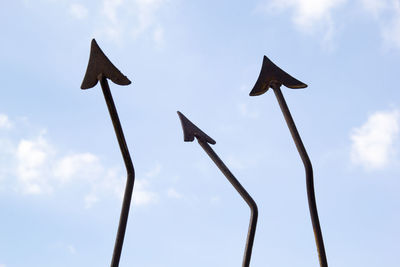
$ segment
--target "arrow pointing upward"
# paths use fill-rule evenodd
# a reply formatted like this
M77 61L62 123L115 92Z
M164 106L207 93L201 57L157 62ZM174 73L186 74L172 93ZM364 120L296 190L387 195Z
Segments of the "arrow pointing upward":
M255 96L263 94L270 88L272 88L275 94L296 146L304 165L306 176L306 182L308 201L312 224L318 252L320 265L322 267L327 267L328 265L323 240L322 233L319 221L315 197L312 165L297 129L288 107L281 91L280 88L282 84L289 88L295 89L308 87L307 85L294 78L282 70L264 55L264 57L262 68L258 79L256 82L254 87L250 93L250 96Z
M195 125L180 112L179 111L177 112L181 122L183 131L184 133L184 140L185 142L189 142L194 141L195 136L200 141L209 143L213 145L217 143L216 142Z
M100 79L98 79L98 75L102 74L107 78L114 82L115 84L122 85L128 85L132 82L116 68L103 52L98 45L94 38L91 42L91 48L89 60L85 76L81 85L81 89L88 89L94 87Z
M307 87L307 85L296 79L291 76L281 69L276 65L268 58L264 55L263 61L262 68L259 76L253 89L250 93L250 96L257 96L262 94L266 92L274 83L282 84L289 88L295 89L299 89Z
M132 82L118 70L105 55L97 44L93 38L91 45L91 49L89 61L85 76L80 89L87 89L93 87L100 81L100 82L104 96L114 128L127 171L127 179L123 202L121 212L119 224L116 239L112 258L111 267L118 267L124 239L127 224L135 177L134 168L125 139L117 112L110 90L107 79L111 79L115 83L121 85L127 85Z
M194 141L194 138L196 138L201 147L205 150L208 155L214 162L221 171L238 192L246 202L249 206L251 210L251 214L247 238L244 256L243 259L242 267L248 267L250 263L251 256L254 240L257 222L258 214L258 209L256 203L248 193L234 176L223 162L209 145L210 144L215 144L216 142L210 137L201 130L188 119L180 112L178 111L179 118L180 118L184 134L184 141L189 142Z

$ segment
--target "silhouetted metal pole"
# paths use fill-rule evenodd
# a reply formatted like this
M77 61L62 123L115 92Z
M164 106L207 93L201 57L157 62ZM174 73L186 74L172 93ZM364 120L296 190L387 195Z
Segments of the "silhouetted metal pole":
M193 141L195 137L200 145L214 162L224 175L246 202L250 208L251 212L250 220L244 256L242 266L247 267L250 265L250 262L252 251L255 235L258 216L258 209L256 203L231 172L227 167L210 146L209 144L215 144L216 142L210 137L202 131L190 121L181 113L178 111L184 133L184 141Z
M115 244L111 263L111 267L118 267L125 235L131 200L134 186L135 174L133 165L125 139L118 115L112 96L107 79L111 79L115 83L121 85L127 85L131 83L129 79L120 72L108 59L101 50L94 39L92 41L91 50L88 67L80 89L88 89L95 86L99 80L109 112L114 128L127 171L127 179L123 201L120 218Z
M271 87L275 94L291 134L301 158L304 165L306 176L306 183L308 202L310 213L318 254L320 265L322 267L326 267L328 266L324 244L317 209L315 195L313 174L312 165L292 117L288 107L280 89L281 85L294 89L305 88L307 85L294 78L282 70L265 56L264 55L263 65L258 79L254 87L250 93L250 96L255 96L263 94Z

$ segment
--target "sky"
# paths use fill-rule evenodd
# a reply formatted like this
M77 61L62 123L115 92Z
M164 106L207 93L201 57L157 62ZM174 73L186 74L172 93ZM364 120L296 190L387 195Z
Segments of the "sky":
M141 0L17 0L3 2L0 11L1 38L0 61L1 84L0 111L0 267L106 266L110 264L118 223L126 177L125 169L100 86L87 90L80 90L89 57L90 41L94 38L107 56L133 83L127 86L110 85L136 172L136 181L120 266L156 267L241 266L250 212L249 208L197 143L185 143L176 111L180 111L217 142L213 148L258 204L259 217L250 266L319 266L307 202L304 168L272 91L256 97L248 96L259 74L264 54L289 74L309 85L306 89L296 90L281 87L313 165L317 203L329 266L398 266L400 207L400 95L397 82L400 58L400 0L273 0L227 1Z

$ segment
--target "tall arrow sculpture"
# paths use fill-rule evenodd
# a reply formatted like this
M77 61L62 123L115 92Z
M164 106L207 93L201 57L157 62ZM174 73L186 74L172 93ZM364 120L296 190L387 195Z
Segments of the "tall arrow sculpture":
M296 146L304 165L306 175L306 179L308 202L314 234L316 242L319 257L320 267L328 267L321 229L319 221L315 197L312 165L294 122L288 107L280 89L282 84L289 88L296 89L308 87L307 85L292 77L277 66L265 56L264 56L262 68L254 87L250 93L250 96L257 96L263 94L271 87L275 94Z
M194 141L194 138L196 138L198 142L208 155L214 162L217 166L246 202L249 206L251 210L251 214L247 238L246 246L243 260L242 267L248 267L250 263L251 256L254 240L257 222L258 214L258 209L256 203L248 193L234 176L223 162L209 145L210 144L214 145L216 142L186 118L183 114L178 111L179 118L180 118L184 134L184 142Z
M94 87L99 80L100 82L104 96L119 144L126 168L127 174L127 179L123 202L117 234L112 258L111 267L118 267L119 263L124 239L127 223L132 195L134 184L135 175L133 165L124 136L116 109L110 90L107 79L109 79L119 85L128 85L132 82L118 70L105 55L97 44L93 38L91 45L91 48L89 61L85 76L80 89L88 89Z

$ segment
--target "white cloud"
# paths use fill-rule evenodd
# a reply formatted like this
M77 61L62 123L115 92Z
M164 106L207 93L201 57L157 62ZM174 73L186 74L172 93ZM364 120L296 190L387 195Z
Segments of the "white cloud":
M400 48L400 0L360 0L361 5L366 12L371 15L376 19L380 26L381 30L381 35L385 44L389 47Z
M103 0L102 13L106 16L109 21L113 23L117 23L118 21L118 16L117 14L118 10L124 2L123 0Z
M105 166L101 159L96 155L88 152L80 153L70 153L66 155L61 152L57 151L56 147L47 140L44 131L35 138L19 138L12 135L0 139L0 190L16 188L15 192L30 195L40 195L45 196L52 193L57 193L67 189L74 193L73 198L81 199L84 207L88 209L105 198L116 198L121 201L125 190L126 174L118 168ZM136 180L134 198L137 205L145 205L157 202L158 198L158 194L152 191L148 180ZM149 170L144 176L148 179L158 176L161 170L161 164L156 164L153 169ZM13 126L19 132L32 132L21 127L27 127L28 123Z
M139 206L146 205L159 202L158 201L158 194L147 189L149 183L147 180L137 179L135 182L133 196L133 203Z
M103 0L100 19L101 23L97 25L97 33L108 37L108 39L118 43L122 41L127 36L135 39L143 35L148 34L150 35L157 46L163 45L164 41L164 30L157 18L158 10L169 0Z
M88 10L87 9L84 5L76 3L71 3L69 7L69 14L75 18L80 20L83 19L87 18L88 14Z
M82 153L80 154L75 154L63 157L56 163L53 171L55 176L63 182L68 182L72 179L80 178L93 180L103 172L103 169L99 161L98 157L93 154L89 153Z
M46 179L48 168L48 159L54 151L43 137L44 136L40 136L35 140L28 140L22 139L19 143L16 150L17 170L16 170L18 179L24 193L33 194L39 194L45 192L51 192L52 188Z
M6 265L4 264L0 264L0 267L6 267Z
M104 168L96 155L89 153L77 153L64 156L60 156L55 153L55 149L49 144L42 134L37 139L29 140L23 139L18 143L15 154L16 162L16 173L22 192L28 194L42 194L51 193L57 190L61 190L67 186L71 186L78 185L85 188L90 193L86 194L83 198L85 208L89 208L99 201L101 197L109 195L120 198L122 194L124 181L119 173L112 168Z
M302 31L311 33L317 30L321 31L325 34L324 39L330 39L334 31L334 25L331 14L334 9L344 4L348 0L272 0L268 5L267 9L276 11L277 10L292 9L294 14L293 15L293 21L298 28Z
M266 1L262 8L268 12L274 12L278 11L291 10L293 14L292 18L293 22L300 31L310 34L318 34L322 36L322 43L328 49L332 47L332 41L336 32L336 24L333 16L335 11L351 2L347 0L272 0ZM382 38L386 46L391 47L400 48L400 0L358 0L355 6L374 18L378 22Z
M381 30L384 41L388 46L392 46L396 48L400 48L400 0L396 0L392 2L391 15L392 13L391 18L389 22L385 23Z
M167 1L164 0L135 0L138 11L137 14L138 20L138 24L133 31L134 36L136 36L140 34L152 26L156 20L156 13L159 8ZM157 26L161 31L161 26Z
M358 128L353 129L351 136L352 145L351 150L351 159L353 163L362 165L367 169L379 169L385 167L390 162L390 158L394 155L396 151L394 147L394 144L397 140L399 136L400 124L400 113L397 109L392 111L382 111L374 113L370 116L365 124Z
M3 114L0 114L0 129L2 128L6 129L10 129L12 126L12 124L7 115Z
M315 23L325 19L326 17L330 17L332 9L344 3L346 0L273 0L272 2L275 7L282 8L289 8L294 9L294 22L299 26L303 28L310 28L315 26Z
M167 196L170 198L178 199L182 199L183 197L183 195L178 192L177 192L175 188L170 187L167 191Z
M157 203L159 199L159 194L148 189L150 187L150 183L149 179L157 177L160 173L162 168L162 166L160 163L156 163L154 167L148 171L144 173L144 175L145 179L135 179L135 182L133 196L133 200L134 204L140 206Z

